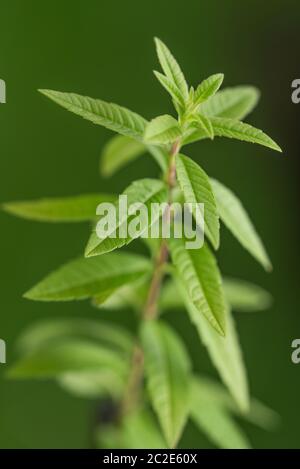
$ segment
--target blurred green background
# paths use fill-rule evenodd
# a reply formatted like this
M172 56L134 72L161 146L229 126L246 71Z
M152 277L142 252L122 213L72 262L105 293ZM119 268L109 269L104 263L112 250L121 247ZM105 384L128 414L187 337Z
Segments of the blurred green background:
M77 1L2 0L0 6L0 77L7 83L7 104L0 105L1 183L0 202L14 200L102 191L121 191L133 177L158 175L158 170L150 156L144 156L108 181L99 179L98 162L101 149L111 133L64 111L37 93L39 87L80 93L125 105L148 118L173 111L168 97L153 76L152 70L158 68L152 39L155 34L167 43L181 64L190 83L195 84L212 73L225 72L225 85L254 84L263 92L260 104L247 121L268 132L283 147L284 153L280 155L265 148L224 139L195 144L184 151L200 162L210 175L217 177L239 194L265 241L274 265L274 273L266 274L223 228L219 261L223 272L261 284L275 296L275 304L269 312L236 315L253 394L282 415L281 427L271 434L242 423L256 448L300 448L298 413L300 382L300 367L291 363L291 340L300 336L299 287L299 224L298 220L300 131L298 126L300 107L291 102L291 81L300 77L299 46L300 5L298 1L208 1L194 0L107 2L93 0ZM0 365L0 448L88 447L95 403L70 397L51 382L8 382L2 375L14 358L14 342L22 330L34 321L51 317L97 317L101 314L106 318L134 326L131 313L105 313L93 310L87 302L56 304L37 303L22 299L22 293L52 269L82 252L88 235L89 227L84 225L47 225L22 221L0 212L1 232L0 256L1 264L0 337L7 341L7 365ZM175 312L165 317L182 331L193 354L194 368L215 375L206 354L183 312ZM184 447L210 447L210 443L189 425L182 441Z

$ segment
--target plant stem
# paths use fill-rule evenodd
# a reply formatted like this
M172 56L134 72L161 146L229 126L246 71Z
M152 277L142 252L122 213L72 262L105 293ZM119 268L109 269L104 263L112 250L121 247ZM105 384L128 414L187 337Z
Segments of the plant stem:
M161 243L156 259L153 274L143 315L143 320L152 320L157 317L158 309L158 301L162 282L164 275L164 266L168 259L169 254L167 244L164 239ZM120 413L120 419L134 408L139 399L139 396L144 369L144 355L140 346L136 345L133 352L132 365L127 387L121 404ZM170 153L170 160L166 179L168 187L168 206L164 215L165 221L169 222L172 199L172 191L176 183L176 170L175 159L180 147L180 142L178 139L172 146Z

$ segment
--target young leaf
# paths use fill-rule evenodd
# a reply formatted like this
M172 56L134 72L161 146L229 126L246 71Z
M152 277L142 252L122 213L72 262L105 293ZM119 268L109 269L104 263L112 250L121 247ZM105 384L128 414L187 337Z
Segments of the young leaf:
M113 369L121 376L126 376L128 369L128 363L121 359L119 354L109 349L91 342L80 340L65 340L67 341L57 343L39 350L20 359L8 372L9 378L45 378L58 377L70 372L96 372L101 369Z
M263 244L254 227L247 213L238 198L233 192L218 181L214 179L211 179L211 183L215 196L220 217L227 227L238 240L244 248L248 250L257 261L269 272L272 268L271 264Z
M204 115L200 114L197 114L196 116L194 125L200 128L205 134L205 136L211 139L215 138L214 137L214 132L212 124L209 118Z
M68 263L49 275L23 295L29 299L43 301L63 301L83 299L99 294L104 290L116 288L135 280L146 273L150 268L150 262L143 257L127 253L121 253L115 254L113 253L103 257L91 259L79 258Z
M251 283L242 280L229 278L224 278L224 289L226 297L230 304L233 310L244 312L250 312L261 311L269 308L272 303L272 298L270 294L266 291L260 287Z
M211 186L209 178L199 165L189 158L180 154L176 158L176 163L177 177L186 202L194 204L199 203L204 203L204 211L205 233L216 250L219 246L219 218L215 198Z
M201 104L200 112L210 117L216 117L229 118L239 120L243 119L251 112L258 102L260 94L256 88L252 86L236 86L238 87L227 88L210 97L207 101Z
M103 176L108 177L115 173L118 170L146 152L146 148L144 144L129 137L126 137L122 135L116 135L108 141L109 142L105 145L101 155L100 164L100 171Z
M162 115L151 120L147 125L145 131L144 137L144 141L149 144L156 144L161 145L171 143L175 141L181 135L181 131L178 123L176 119L169 115Z
M170 79L166 76L156 71L154 71L154 73L156 77L161 84L167 91L171 96L173 99L179 106L184 107L184 101L179 89L177 87L171 79Z
M239 87L228 88L218 92L200 105L199 112L209 117L221 117L234 119L238 120L243 119L251 112L258 102L259 96L259 92L255 87L249 86L237 86ZM197 130L191 130L184 138L183 143L186 144L194 142L203 139L207 137L202 129Z
M282 151L278 145L267 135L262 131L248 124L231 119L225 118L220 118L212 117L211 121L213 129L215 135L222 137L222 136L252 143L256 143L280 152Z
M165 437L169 447L174 448L179 440L188 416L189 404L188 394L189 394L190 367L188 355L182 342L175 332L166 325L158 321L148 321L143 324L141 331L141 336L145 357L145 368L148 387L151 401L158 418Z
M203 389L201 381L194 379L191 392L191 402L190 400L191 417L197 426L207 435L209 439L219 447L225 449L242 449L251 448L247 438L232 417L227 409L217 400L211 398L211 395L205 392L205 388Z
M194 306L197 316L204 317L208 320L207 327L214 328L217 333L223 336L225 335L225 314L226 310L222 287L221 277L214 257L208 247L205 245L200 249L186 249L184 239L180 239L170 238L169 243L172 259L178 273L179 278L187 293L190 300Z
M150 208L152 203L160 203L167 200L167 192L165 184L159 180L151 179L144 179L133 182L122 194L127 196L127 207L129 208L135 204L144 204L148 209L148 217L141 229L135 236L138 237L146 233L151 224L155 223L161 215L159 208L153 205L151 211ZM106 236L99 238L95 227L89 240L86 248L85 255L88 257L100 255L121 247L128 244L134 239L130 235L122 237L118 236L118 232L125 227L128 227L132 216L128 212L122 216L119 209L119 204L117 201L116 206L116 226L112 226L110 231L108 228Z
M101 100L79 95L74 93L67 93L50 90L38 90L43 94L64 108L94 123L95 124L103 126L111 130L126 136L131 137L137 140L142 140L147 121L142 117L135 113L125 108L115 104L106 102Z
M165 74L174 84L180 91L183 99L185 101L189 98L188 87L185 78L177 62L165 44L159 39L155 38L156 49L160 64Z
M198 332L200 338L206 347L213 363L217 369L221 378L239 407L245 413L249 408L249 393L246 372L238 339L235 328L234 322L230 311L227 306L225 314L226 322L226 336L224 337L217 333L199 313L191 301L182 285L180 277L176 278L176 282L178 289L181 293L191 320Z
M198 105L205 101L216 93L222 84L224 78L224 74L218 73L220 74L215 74L206 79L200 83L200 84L197 88L194 94L194 101L195 105Z
M61 198L50 198L28 201L20 201L4 203L2 206L5 211L19 217L36 221L47 222L79 222L88 221L96 218L96 209L99 203L106 202L112 202L115 200L115 196L108 194L86 194L88 195L83 195Z
M133 338L127 330L117 325L106 322L87 319L73 318L71 319L59 319L45 320L30 327L22 334L17 343L18 350L23 355L27 353L31 353L56 342L72 339L92 339L117 351L122 354L127 356L131 355L134 343Z

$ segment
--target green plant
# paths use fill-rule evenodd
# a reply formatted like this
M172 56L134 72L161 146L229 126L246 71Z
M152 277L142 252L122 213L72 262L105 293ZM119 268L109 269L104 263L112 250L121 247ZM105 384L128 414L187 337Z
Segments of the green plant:
M20 360L8 371L11 378L53 378L69 391L87 397L110 397L115 404L114 419L99 436L99 445L107 447L176 447L189 417L220 447L249 447L249 442L232 417L233 412L265 427L271 427L276 417L271 410L249 397L246 373L231 310L254 311L269 307L271 297L259 287L233 279L222 279L209 243L216 251L219 246L219 217L247 251L268 271L272 267L265 249L246 212L236 195L218 181L211 179L197 163L181 153L184 145L216 136L227 137L259 144L281 152L279 146L263 132L241 121L256 105L259 95L255 88L247 86L219 90L223 80L223 74L212 75L195 89L188 86L179 65L163 43L156 38L157 54L164 73L154 72L158 80L171 96L178 118L167 115L157 117L149 122L137 114L117 105L79 95L48 90L39 90L46 96L68 110L92 122L119 133L105 147L101 160L101 171L108 177L125 164L149 151L159 164L162 175L160 180L143 179L136 181L123 192L131 201L149 205L153 202L167 202L167 211L174 200L205 204L204 214L206 242L199 250L188 250L184 239L141 239L149 246L150 258L128 252L111 252L133 241L132 237L98 237L94 228L87 245L85 256L68 263L48 276L26 293L25 298L42 301L66 301L90 298L96 308L132 308L137 313L137 333L134 337L130 332L103 321L77 320L47 321L30 328L19 340ZM95 221L97 204L104 201L116 201L116 195L92 194L68 198L6 203L4 209L13 214L38 221L65 222ZM161 316L164 311L179 307L185 308L223 381L224 387L206 378L193 374L189 356L181 337Z

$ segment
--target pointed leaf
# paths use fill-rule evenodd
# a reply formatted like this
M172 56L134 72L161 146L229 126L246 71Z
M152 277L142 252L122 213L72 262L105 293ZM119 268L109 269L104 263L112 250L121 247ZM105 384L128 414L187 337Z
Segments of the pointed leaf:
M109 288L116 288L135 280L146 273L150 267L150 262L146 259L135 254L123 253L114 254L92 259L79 258L68 263L49 275L27 292L24 296L29 299L43 301L65 301L77 299L84 299L101 293Z
M212 117L211 121L213 129L215 135L222 137L222 136L252 143L256 143L280 152L282 151L278 145L270 137L260 130L248 124L231 119L223 118L218 118Z
M224 288L225 294L233 310L244 312L248 312L261 311L269 308L272 302L272 298L270 294L266 291L260 287L251 283L243 281L238 279L226 278L224 281Z
M219 117L235 119L239 120L243 119L251 112L258 102L260 94L256 88L251 86L238 86L236 87L226 88L208 99L206 102L201 104L200 112L211 117Z
M148 216L140 231L135 236L139 237L148 232L149 227L158 220L161 214L159 207L151 206L152 202L158 204L167 200L167 192L166 187L163 182L153 179L144 179L133 182L122 194L127 196L127 207L129 208L135 204L144 204L148 210ZM116 226L112 226L110 231L109 228L105 237L99 238L96 227L93 231L86 248L85 255L88 257L100 255L129 244L133 239L128 232L128 236L119 236L120 230L129 226L130 221L134 215L130 215L128 212L123 215L120 214L119 205L119 201L115 203L116 211Z
M142 140L146 124L146 120L137 114L125 108L115 104L106 102L101 100L79 95L74 93L67 93L50 90L38 90L43 94L64 108L94 123L105 127L120 134L131 137L138 140Z
M179 105L183 107L184 105L184 101L183 99L180 91L171 79L170 79L166 76L156 71L154 71L154 73L156 77L161 84L167 91L170 94L174 101L176 101Z
M151 144L166 144L174 142L181 134L181 131L178 123L176 119L171 116L167 115L163 115L153 119L147 124L145 132L144 137L145 142Z
M22 358L9 370L8 375L11 378L45 378L58 377L70 372L86 372L90 371L95 372L100 369L114 369L119 375L124 377L128 372L128 363L120 359L119 354L102 346L82 340L67 340L63 342L53 344L48 348L46 347Z
M186 249L184 239L179 239L171 238L169 243L172 259L184 288L187 293L190 300L195 308L195 314L200 317L205 317L205 321L208 320L207 327L216 330L218 334L225 335L225 314L226 310L222 287L221 278L215 259L206 244L200 249Z
M2 205L3 209L9 213L27 219L44 222L79 222L88 221L96 218L96 209L99 203L106 202L113 202L116 197L108 194L88 194L62 198L50 198L28 201L23 201L9 202Z
M186 202L194 204L199 203L204 203L204 212L205 232L215 249L217 249L219 245L219 218L214 194L208 177L201 167L192 160L181 154L176 156L176 165L177 177Z
M182 285L180 276L177 281L177 286L182 295L191 320L197 330L201 340L207 348L209 354L214 365L217 369L221 377L241 411L246 412L249 407L249 396L246 372L238 339L235 328L234 322L230 311L228 307L226 309L226 336L224 337L217 333L199 313L191 301Z
M174 448L179 440L188 416L189 374L190 367L188 355L182 342L175 332L166 325L158 321L147 321L142 325L141 335L143 347L145 354L145 367L148 387L151 401L158 418L165 437L169 447Z
M261 263L264 268L268 271L272 268L271 264L262 242L255 229L247 213L239 200L232 191L215 179L210 179L215 196L220 217L227 227L238 240L244 248L248 250L257 261Z
M101 174L107 177L112 175L118 170L146 152L146 148L144 144L129 137L121 135L116 135L108 141L103 150L100 161L100 168Z
M222 84L224 78L224 74L218 73L220 74L215 74L202 81L198 87L197 88L194 94L194 101L195 105L198 105L205 101L216 93Z
M184 76L177 62L165 44L159 39L155 38L156 49L160 64L165 74L177 87L180 91L184 101L188 99L189 94L188 93L188 87Z
M191 394L191 418L195 423L208 437L211 441L221 448L228 449L241 449L250 448L250 445L246 436L232 417L226 408L216 400L211 398L210 394L205 392L205 388L203 389L201 381L194 379Z
M215 138L214 137L214 130L211 122L209 118L204 115L200 114L199 113L196 117L194 125L200 128L205 134L205 136L211 139Z

